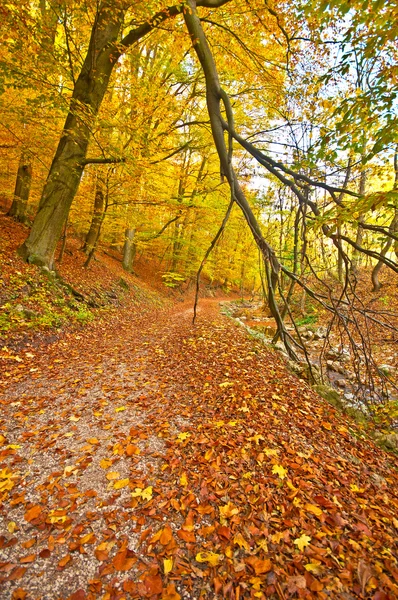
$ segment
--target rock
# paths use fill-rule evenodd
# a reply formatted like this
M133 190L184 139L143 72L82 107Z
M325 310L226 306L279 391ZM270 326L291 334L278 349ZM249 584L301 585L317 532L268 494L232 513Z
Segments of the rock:
M370 478L373 482L373 483L379 487L387 487L387 482L385 478L380 475L376 473L372 473L370 474Z
M35 318L37 315L37 313L30 309L23 306L24 305L19 304L14 307L14 311L20 314L24 317L29 320Z
M348 392L344 394L344 399L348 401L348 402L352 402L355 398L354 394Z
M345 408L338 392L333 388L327 385L323 384L318 384L313 386L314 391L315 391L326 400L331 404L337 408L341 409Z
M326 338L327 334L327 328L323 326L320 326L314 333L314 339L317 340L323 339Z
M349 350L344 348L338 347L331 347L326 353L326 358L329 359L335 360L337 359L344 362L350 359L350 354Z
M378 436L377 441L378 444L388 450L398 451L398 433L388 433L390 434L386 434Z
M337 386L341 388L345 388L347 384L346 385L346 380L344 379L337 379L335 383L336 383Z
M395 374L396 370L396 369L394 366L386 364L383 364L378 367L378 368L381 373L387 376L391 376Z

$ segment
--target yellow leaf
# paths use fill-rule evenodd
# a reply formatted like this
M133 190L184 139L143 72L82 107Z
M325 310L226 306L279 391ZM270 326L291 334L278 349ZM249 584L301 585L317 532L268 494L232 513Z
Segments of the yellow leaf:
M106 474L106 477L109 481L119 479L120 477L120 473L118 472L110 472Z
M314 561L309 563L305 565L305 569L309 572L310 572L316 575L321 575L323 570L322 566L320 562L321 561L314 560Z
M112 466L112 461L109 459L104 458L104 459L101 460L100 463L99 462L101 468L106 469L107 469Z
M117 407L115 410L116 413L121 412L125 410L126 410L126 406L120 406L122 407Z
M214 567L218 565L222 557L221 555L208 551L204 551L198 553L195 558L197 562L202 563L208 563L209 565Z
M151 499L153 494L153 490L152 486L148 486L148 487L144 489L140 488L135 488L134 492L131 493L132 497L139 497L145 500L149 500Z
M178 433L177 439L181 441L184 441L192 435L188 432L183 432L179 434Z
M250 545L249 544L243 537L240 533L236 533L234 537L234 544L238 545L239 547L244 548L248 553L250 549Z
M71 421L76 422L80 420L80 417L72 416L68 419Z
M163 562L164 574L166 575L171 572L171 571L173 567L173 560L171 559L164 559Z
M226 381L227 382L223 382L219 384L219 387L224 388L229 387L234 385L234 382Z
M364 488L358 488L358 486L354 484L351 484L350 487L351 491L358 493L363 493L365 491Z
M222 517L226 518L230 518L235 515L239 513L239 509L230 502L229 501L226 505L219 507L219 510Z
M276 449L272 449L266 448L265 447L264 452L266 455L267 456L277 456L277 455L279 451Z
M260 440L265 441L265 438L261 435L259 434L257 434L249 438L249 441L255 441L257 445L258 444Z
M302 502L301 501L297 496L295 497L294 497L293 501L293 505L296 506L300 506Z
M96 445L100 443L98 439L94 437L90 438L89 439L88 437L87 442L93 445Z
M180 478L180 484L185 487L186 486L188 485L188 481L186 473L183 473L181 477Z
M209 461L212 457L214 453L214 451L211 447L211 449L207 450L204 457L206 461Z
M294 544L298 547L300 551L303 551L305 547L307 547L308 546L310 541L311 541L311 537L308 536L304 534L302 534L301 537L294 540Z
M284 479L286 476L288 472L282 465L274 465L272 469L272 473L275 474L277 474L280 479Z
M127 478L125 479L121 479L115 482L114 487L115 490L121 489L129 485L130 480Z
M12 522L9 522L7 526L8 532L12 534L16 530L17 526L15 522L11 521Z
M312 504L306 503L305 505L305 509L309 512L319 517L319 516L323 514L323 511L317 506Z
M153 494L153 490L152 486L149 486L143 490L141 495L143 499L148 500L150 500L151 499Z
M17 449L21 448L21 446L16 444L10 444L6 446L6 449Z
M6 440L6 438L2 435L0 433L0 444L4 444Z

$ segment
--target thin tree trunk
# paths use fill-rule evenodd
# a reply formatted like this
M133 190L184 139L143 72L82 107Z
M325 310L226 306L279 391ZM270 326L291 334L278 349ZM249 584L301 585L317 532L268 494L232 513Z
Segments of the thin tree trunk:
M355 248L352 255L351 272L355 274L359 268L362 256L361 252L356 249ZM363 240L364 231L360 224L364 222L364 214L360 214L359 219L355 242L357 246L362 246ZM361 195L364 195L366 190L366 171L363 166L360 175L359 190L358 190Z
M13 200L12 204L9 210L8 215L12 217L17 221L25 223L27 219L26 212L30 192L32 175L32 158L30 154L23 151L20 156L19 164L17 174Z
M94 246L98 237L105 205L104 200L104 195L103 191L100 186L100 182L97 180L97 187L95 195L94 203L94 207L91 224L88 233L87 233L84 245L82 249L88 255Z
M125 232L125 241L123 251L123 258L122 265L124 270L128 272L132 272L133 262L135 257L136 249L134 242L135 233L135 229L127 228Z

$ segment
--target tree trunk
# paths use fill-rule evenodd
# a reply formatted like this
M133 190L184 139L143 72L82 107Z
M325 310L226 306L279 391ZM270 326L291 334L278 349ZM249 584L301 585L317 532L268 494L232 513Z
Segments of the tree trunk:
M73 200L77 191L83 171L91 130L108 86L109 80L119 52L116 43L122 22L122 10L115 10L115 4L108 0L104 0L101 4L92 32L88 51L80 74L76 82L72 97L70 108L56 153L53 160L29 237L19 249L20 255L29 262L53 269L54 253Z
M13 201L8 214L16 220L25 223L26 221L26 210L30 192L32 173L32 156L25 152L22 152L20 158L17 174Z
M104 195L99 183L97 181L97 187L95 195L93 215L89 230L86 236L86 240L82 249L88 255L94 246L98 238L102 221L102 217L104 210L105 205L104 200Z
M123 251L123 258L122 265L124 270L131 273L136 250L135 245L133 241L135 236L135 229L127 228L125 232L125 241Z
M352 257L351 270L352 274L356 274L360 265L362 254L356 249L354 249ZM364 231L360 224L364 222L364 214L362 213L359 217L359 221L357 230L355 244L362 247ZM359 190L358 190L361 195L364 195L366 190L366 171L363 165L360 175Z

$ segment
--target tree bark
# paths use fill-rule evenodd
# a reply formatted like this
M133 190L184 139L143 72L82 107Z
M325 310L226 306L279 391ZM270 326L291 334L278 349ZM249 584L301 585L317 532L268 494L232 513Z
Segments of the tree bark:
M125 241L123 249L123 256L122 265L124 270L131 273L135 254L135 245L133 241L135 236L135 229L127 228L125 232Z
M15 186L13 201L8 213L8 215L12 217L17 221L25 223L26 221L26 211L30 193L32 174L32 156L23 151L20 157Z
M251 231L255 241L263 257L267 274L269 307L277 325L279 334L291 358L298 359L290 343L289 336L283 323L275 297L275 293L279 280L280 264L276 257L273 249L264 238L260 226L242 189L239 184L237 177L232 165L232 136L230 132L227 146L224 135L226 127L234 131L233 114L229 99L220 84L216 65L196 10L196 0L187 0L188 9L184 13L184 19L196 53L203 70L206 82L206 99L208 112L210 119L212 134L219 158L222 175L227 179L231 192L231 197L239 206ZM223 103L227 115L228 123L225 127L220 104Z
M109 81L116 59L119 55L116 43L122 23L123 14L121 10L116 10L113 2L106 0L101 4L92 32L87 55L73 92L69 113L66 119L62 135L51 166L29 237L19 249L20 255L29 262L53 269L54 253L73 200L77 191L83 171L91 130L108 86Z
M88 233L87 233L84 245L82 249L88 255L94 246L98 238L102 221L102 216L105 208L104 195L103 191L100 186L100 184L97 180L97 187L95 195L93 215Z

